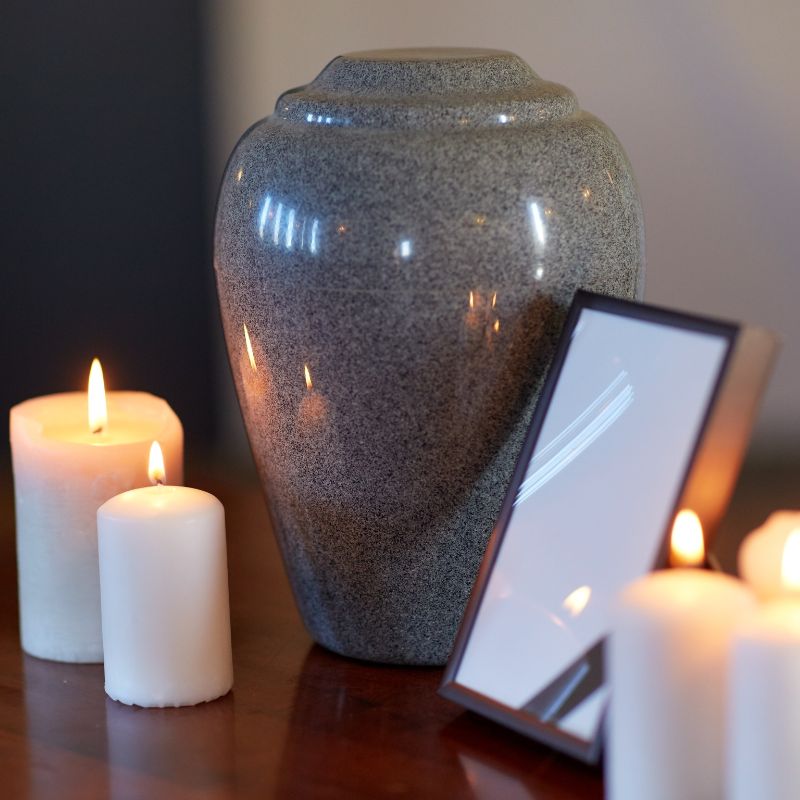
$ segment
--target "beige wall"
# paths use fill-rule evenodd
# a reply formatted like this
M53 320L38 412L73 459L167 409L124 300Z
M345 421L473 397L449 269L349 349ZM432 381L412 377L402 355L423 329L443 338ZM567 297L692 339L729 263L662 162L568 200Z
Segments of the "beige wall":
M782 335L784 348L758 428L758 447L790 451L800 447L800 421L796 410L800 391L800 202L800 103L797 98L800 71L800 3L771 0L755 3L699 3L688 0L639 0L534 2L530 0L408 0L388 3L383 0L213 0L210 16L214 176L216 180L229 150L246 126L269 113L281 90L309 81L335 54L353 49L416 45L470 45L511 49L525 58L542 76L570 85L583 105L609 123L623 142L638 178L646 214L648 265L647 300L768 325Z

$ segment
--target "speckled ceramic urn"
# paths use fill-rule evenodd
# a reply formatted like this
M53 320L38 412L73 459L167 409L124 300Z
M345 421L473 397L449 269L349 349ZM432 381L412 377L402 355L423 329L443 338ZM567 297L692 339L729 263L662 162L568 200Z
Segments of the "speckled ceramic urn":
M275 529L302 617L315 641L339 653L368 660L412 664L445 663L481 558L505 492L569 303L578 287L623 297L639 297L643 287L643 228L639 201L627 159L610 129L580 108L570 90L541 79L515 54L480 50L406 50L356 53L334 59L312 83L282 95L273 114L251 128L238 143L224 175L215 225L215 270L228 351L251 445L271 509Z

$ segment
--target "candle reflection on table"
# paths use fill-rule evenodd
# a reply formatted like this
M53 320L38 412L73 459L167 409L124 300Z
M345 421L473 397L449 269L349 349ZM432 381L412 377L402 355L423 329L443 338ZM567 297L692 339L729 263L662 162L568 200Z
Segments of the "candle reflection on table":
M4 782L3 797L62 797L66 787L82 785L86 796L109 796L107 776L87 775L86 762L104 763L107 758L106 742L102 736L96 736L95 732L104 726L104 696L102 691L103 667L99 664L73 664L49 661L21 654L22 690L24 701L24 731L28 763L18 765L25 770L22 787ZM58 770L42 768L58 758Z
M22 783L4 784L4 797L70 797L65 786L82 787L82 797L108 797L115 800L137 797L177 796L180 786L202 793L226 787L235 771L234 742L234 698L232 694L215 702L177 709L142 709L121 705L105 697L102 691L103 665L65 664L22 655L22 690L24 698L24 719L20 721L27 748L27 763L19 764ZM58 770L44 768L58 761ZM108 765L99 770L96 765Z
M179 786L194 792L210 792L228 787L235 769L234 718L234 695L230 694L214 702L179 708L159 709L155 708L143 709L121 705L106 697L105 704L105 719L109 784L109 797L114 800L136 797L167 796L169 790Z

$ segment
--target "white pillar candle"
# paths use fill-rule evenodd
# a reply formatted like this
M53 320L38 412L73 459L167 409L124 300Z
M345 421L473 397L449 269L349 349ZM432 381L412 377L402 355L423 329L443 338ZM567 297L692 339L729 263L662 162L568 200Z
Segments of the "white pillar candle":
M766 602L757 613L737 630L732 644L729 689L729 716L727 762L727 796L733 800L780 800L800 797L800 761L797 751L800 746L800 601L796 596L800 586L800 526L797 514L772 514L760 535L766 540L755 539L758 546L749 553L758 569L752 572L760 577L778 575L778 582L769 584L772 592L784 591L784 597ZM782 553L774 553L772 537L780 535L784 542ZM766 563L767 551L776 560L775 566Z
M743 542L738 554L738 562L739 574L753 589L761 600L775 598L789 593L798 594L798 590L788 588L783 582L781 576L781 566L784 549L791 534L795 531L800 531L800 512L786 511L779 511L771 514L763 524L748 535Z
M110 499L97 511L103 639L105 655L105 688L108 696L123 703L158 707L191 705L217 698L230 690L233 682L224 511L223 506L213 495L196 489L161 484L129 491Z
M179 419L164 400L143 392L110 392L106 399L98 366L93 368L93 401L90 413L87 393L67 393L36 398L17 405L10 411L10 433L15 488L21 644L26 653L42 658L78 662L98 662L103 660L100 615L96 520L97 509L107 499L130 488L147 485L146 456L153 438L162 440L170 472L178 483L182 481L183 433Z
M726 661L733 627L756 607L752 592L735 578L690 567L657 571L628 586L620 596L607 649L607 669L611 692L606 759L607 796L613 800L712 800L721 796L723 783L724 715Z
M800 604L790 600L776 600L768 603L757 612L756 616L736 633L732 648L729 696L729 722L727 764L727 797L733 800L794 800L800 796L800 631Z

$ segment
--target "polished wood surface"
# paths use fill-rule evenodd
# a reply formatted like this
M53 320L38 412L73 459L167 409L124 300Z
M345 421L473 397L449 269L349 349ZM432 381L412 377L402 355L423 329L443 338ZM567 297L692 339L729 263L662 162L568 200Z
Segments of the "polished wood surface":
M312 644L297 615L269 526L266 510L252 473L189 473L190 483L216 493L227 509L236 689L228 697L197 707L171 710L135 709L114 702L104 696L102 667L58 664L22 655L18 641L11 479L4 477L0 487L0 794L10 798L219 798L238 797L335 798L426 797L549 800L602 797L602 774L470 714L436 695L442 670L375 666L340 658ZM718 545L724 564L733 564L736 541L775 506L798 506L798 470L750 471L740 485Z
M3 476L0 508L0 796L12 798L139 798L156 799L252 797L305 798L441 797L446 798L602 798L601 772L556 754L480 718L437 696L442 670L377 666L341 658L313 645L297 614L269 525L266 509L253 475L189 474L191 484L214 492L226 506L235 672L235 690L225 698L198 707L162 710L125 707L104 695L102 665L63 665L26 656L19 650L11 480Z

